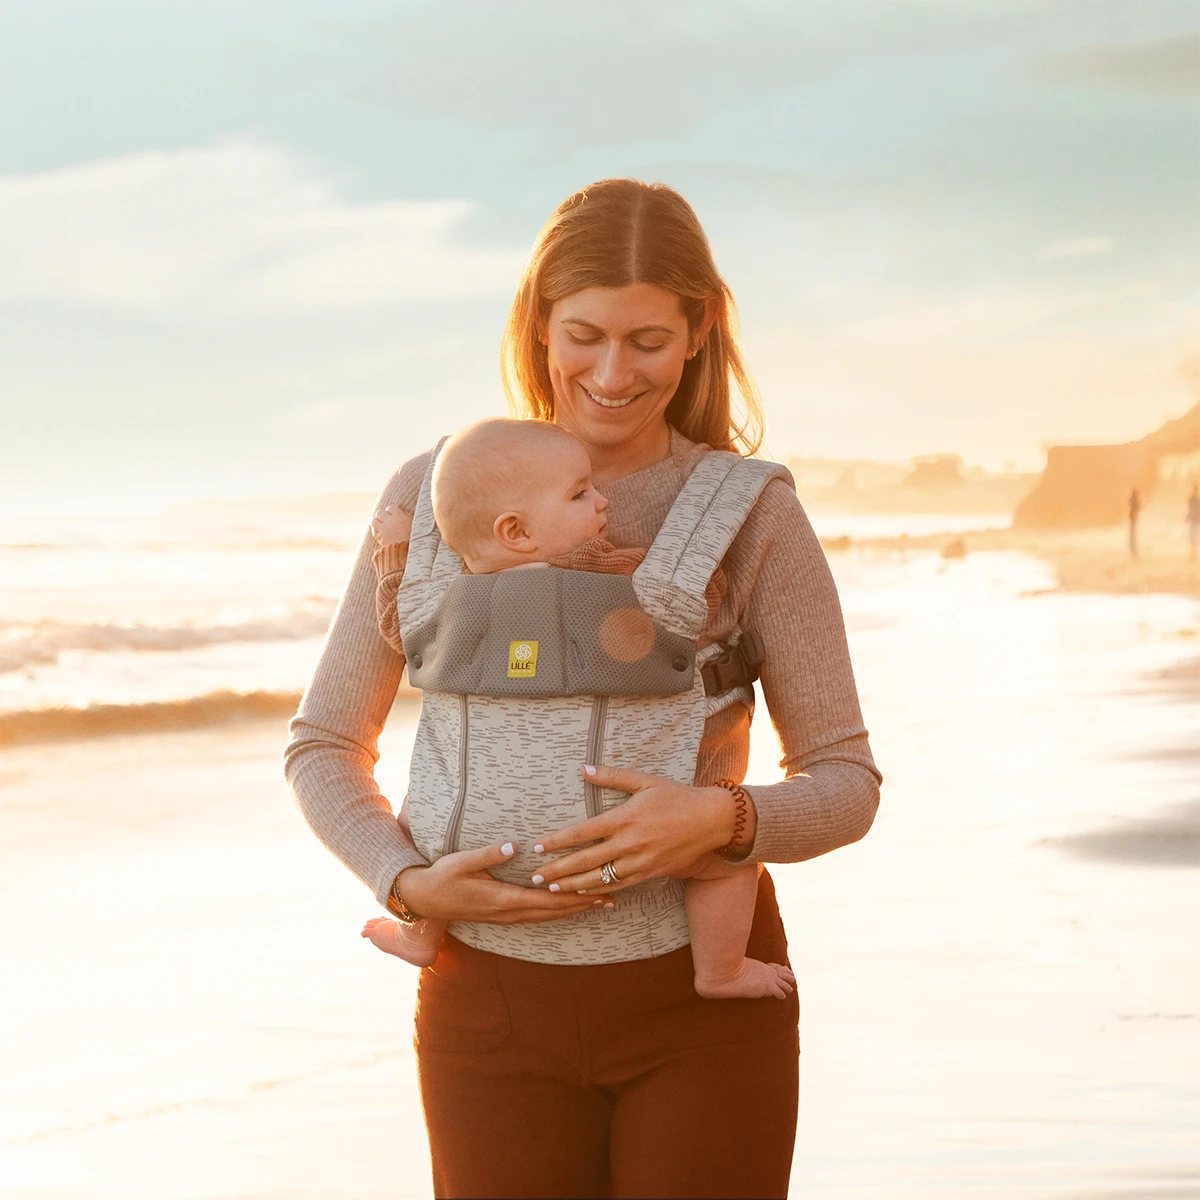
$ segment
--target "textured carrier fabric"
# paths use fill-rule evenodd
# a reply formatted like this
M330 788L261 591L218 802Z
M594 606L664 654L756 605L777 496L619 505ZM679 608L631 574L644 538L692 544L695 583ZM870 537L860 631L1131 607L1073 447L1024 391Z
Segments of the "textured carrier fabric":
M700 669L720 648L694 649L707 615L705 587L769 479L787 474L781 466L712 451L699 460L633 578L551 569L480 576L462 575L462 561L442 540L432 515L431 482L440 442L429 464L414 514L408 561L396 601L413 684L423 689L423 704L411 763L408 814L414 842L426 859L511 839L519 846L515 857L491 872L499 879L528 887L542 859L531 851L536 838L622 803L628 795L587 784L579 768L584 762L634 765L680 783L692 784L705 719L731 703L753 704L748 687L707 698ZM453 922L450 933L475 948L530 961L578 965L654 957L686 945L688 935L681 880L657 880L615 892L616 907L531 926ZM604 637L605 622L616 623L626 636Z

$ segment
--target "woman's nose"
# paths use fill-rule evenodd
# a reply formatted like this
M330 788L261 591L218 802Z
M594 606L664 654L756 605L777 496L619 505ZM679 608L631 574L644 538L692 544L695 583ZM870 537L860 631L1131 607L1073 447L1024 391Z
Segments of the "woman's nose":
M605 349L601 354L593 371L595 385L602 390L606 398L615 399L623 398L621 392L629 387L633 380L632 364L624 348L617 343Z

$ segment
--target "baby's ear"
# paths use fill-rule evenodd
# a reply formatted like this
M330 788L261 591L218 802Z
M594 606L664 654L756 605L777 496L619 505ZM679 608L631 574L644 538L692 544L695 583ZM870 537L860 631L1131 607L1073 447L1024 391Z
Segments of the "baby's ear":
M497 542L506 550L518 552L527 552L535 547L529 533L524 515L518 511L510 510L499 515L494 522L493 531Z

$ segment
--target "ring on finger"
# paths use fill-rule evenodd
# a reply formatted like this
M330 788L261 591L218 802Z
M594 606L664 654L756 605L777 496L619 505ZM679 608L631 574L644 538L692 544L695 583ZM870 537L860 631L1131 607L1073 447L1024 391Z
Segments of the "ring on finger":
M620 877L617 872L613 861L610 860L601 866L600 871L601 882L606 886L611 886L620 882Z

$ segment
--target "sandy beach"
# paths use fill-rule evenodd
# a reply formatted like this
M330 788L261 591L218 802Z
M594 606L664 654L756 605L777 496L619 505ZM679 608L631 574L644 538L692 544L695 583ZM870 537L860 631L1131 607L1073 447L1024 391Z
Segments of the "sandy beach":
M958 533L859 539L822 538L827 553L863 552L880 553L932 551L952 557L979 551L1010 551L1035 556L1051 565L1056 575L1052 587L1063 591L1102 593L1165 593L1200 596L1200 559L1191 557L1183 529L1179 525L1145 521L1139 532L1139 556L1129 555L1127 528L1119 527L1078 530L978 529Z
M415 977L358 940L361 921L376 910L369 896L328 858L293 813L279 776L282 723L258 721L184 734L98 739L65 747L50 760L39 747L8 753L4 764L6 825L20 836L21 854L4 853L4 886L10 915L4 935L5 961L18 964L26 986L5 994L4 1142L0 1191L20 1196L421 1196L429 1190L411 1067L410 1025Z
M958 561L927 554L835 557L860 687L886 783L877 825L862 843L809 863L775 868L802 996L802 1099L793 1190L803 1197L1106 1200L1200 1195L1194 1133L1200 1113L1200 971L1191 948L1200 882L1195 780L1200 711L1196 689L1196 606L1183 596L1061 594L1045 564L1021 555L972 553ZM10 747L5 753L0 874L7 912L0 953L20 984L0 997L6 1069L0 1082L0 1190L20 1200L182 1200L287 1197L370 1200L431 1194L410 1043L415 972L358 939L372 899L316 842L291 807L278 772L284 722L276 717L195 730ZM388 795L403 794L415 707L400 703L384 736L379 776ZM750 779L777 778L773 734L759 713Z

